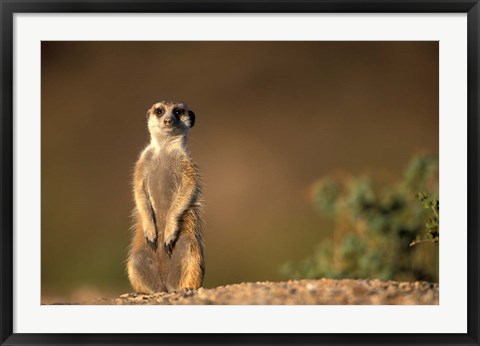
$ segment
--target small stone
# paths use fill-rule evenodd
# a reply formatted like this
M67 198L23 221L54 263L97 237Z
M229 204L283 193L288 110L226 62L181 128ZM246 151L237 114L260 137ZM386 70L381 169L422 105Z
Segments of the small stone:
M143 301L143 297L145 296L142 295L140 295L136 297L133 297L131 300L135 302L138 302Z

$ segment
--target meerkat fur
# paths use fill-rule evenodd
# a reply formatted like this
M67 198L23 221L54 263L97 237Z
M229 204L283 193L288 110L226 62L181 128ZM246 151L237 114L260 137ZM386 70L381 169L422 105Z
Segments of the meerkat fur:
M142 152L135 166L133 182L133 193L135 202L133 232L133 236L127 261L127 271L130 283L136 292L151 293L162 291L172 291L184 288L198 288L202 285L204 274L204 265L202 231L203 220L202 216L201 183L197 168L191 158L186 145L187 136L195 121L195 115L184 103L172 101L163 101L154 104L147 112L147 122L150 135L150 142Z

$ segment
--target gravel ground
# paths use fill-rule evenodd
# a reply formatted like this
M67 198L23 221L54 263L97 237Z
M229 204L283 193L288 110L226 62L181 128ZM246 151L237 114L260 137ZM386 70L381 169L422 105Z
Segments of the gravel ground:
M197 290L186 289L171 293L157 293L149 295L134 293L126 293L117 298L100 298L88 304L103 305L131 305L202 304L235 305L281 305L285 304L298 305L312 304L319 305L331 305L380 304L433 305L438 304L439 294L439 285L426 282L403 282L372 280L342 280L322 279L320 280L292 280L285 282L252 282L236 284L207 289L201 288Z

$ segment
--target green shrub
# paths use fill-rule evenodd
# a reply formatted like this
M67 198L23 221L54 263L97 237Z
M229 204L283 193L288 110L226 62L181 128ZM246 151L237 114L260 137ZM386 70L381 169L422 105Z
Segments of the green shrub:
M358 177L341 177L329 176L318 180L312 187L313 204L318 211L332 220L332 237L318 244L311 256L299 262L288 262L280 270L287 278L371 278L403 280L419 280L438 281L438 246L434 244L424 244L413 247L408 245L429 241L438 241L438 159L428 155L421 155L413 158L399 181L387 184L375 180L368 176ZM428 191L430 197L418 191ZM424 208L416 199L422 201Z
M416 196L417 199L423 203L423 208L429 210L430 214L429 220L425 225L425 233L423 237L419 235L411 242L410 246L413 246L423 242L433 242L438 243L439 239L439 202L438 198L429 198L425 192L419 192Z

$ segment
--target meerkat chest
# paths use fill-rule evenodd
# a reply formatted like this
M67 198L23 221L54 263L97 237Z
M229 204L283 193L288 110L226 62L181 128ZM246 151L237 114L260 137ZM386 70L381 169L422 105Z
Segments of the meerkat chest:
M154 205L158 208L163 209L168 208L172 201L175 193L178 189L181 179L181 158L177 155L160 154L155 157L153 157L146 171L146 179L149 193Z

